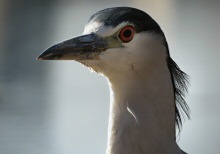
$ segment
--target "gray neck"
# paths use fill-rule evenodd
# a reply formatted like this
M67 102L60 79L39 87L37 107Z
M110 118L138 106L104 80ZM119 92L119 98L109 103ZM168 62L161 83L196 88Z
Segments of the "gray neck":
M147 154L145 153L161 154L182 153L175 141L175 109L173 88L169 71L165 63L164 67L160 66L151 70L146 73L140 71L135 71L123 74L115 74L111 76L108 76L109 83L111 91L111 102L109 122L109 129L107 154Z

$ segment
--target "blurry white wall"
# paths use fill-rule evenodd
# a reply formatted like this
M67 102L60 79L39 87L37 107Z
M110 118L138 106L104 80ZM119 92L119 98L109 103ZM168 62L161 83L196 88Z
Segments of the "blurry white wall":
M42 50L56 43L73 37L79 35L83 32L84 25L91 15L101 9L116 6L128 6L140 8L150 14L161 26L166 36L170 49L171 56L175 60L182 70L189 74L191 81L191 86L187 97L187 101L191 109L191 120L186 120L179 138L179 144L182 149L189 153L196 154L215 154L220 153L219 146L220 137L219 130L220 125L219 116L219 111L220 107L219 103L220 81L220 53L219 49L220 35L219 31L220 21L220 1L206 1L202 0L192 1L187 1L167 0L163 1L145 0L127 1L123 0L119 1L105 1L93 0L81 2L77 1L64 0L62 1L52 1L47 23L48 25L47 38L42 46L38 46L37 50ZM39 125L30 117L28 124L21 127L22 123L16 123L17 114L11 124L7 111L11 108L6 108L3 101L1 108L0 117L0 144L0 153L19 153L23 154L32 152L37 153L69 154L76 153L84 154L88 153L95 154L101 154L105 153L107 137L107 131L109 103L109 92L107 82L103 77L91 72L86 68L73 61L41 61L36 64L44 68L41 78L43 80L41 86L35 86L37 92L30 91L36 98L41 97L40 102L41 107L36 107L36 112L34 116L32 111L34 105L28 98L28 102L23 104L25 109L30 111L26 115L32 117L39 117ZM22 90L21 87L17 81L20 91L27 92L30 87L26 84ZM8 86L2 79L1 84ZM34 60L33 54L28 58ZM17 131L16 128L22 128L22 131ZM23 140L16 140L17 136ZM36 82L35 78L30 82ZM18 133L24 132L23 136ZM31 137L36 135L35 140ZM9 84L16 88L14 84ZM35 56L39 53L35 52ZM15 107L12 111L16 111Z

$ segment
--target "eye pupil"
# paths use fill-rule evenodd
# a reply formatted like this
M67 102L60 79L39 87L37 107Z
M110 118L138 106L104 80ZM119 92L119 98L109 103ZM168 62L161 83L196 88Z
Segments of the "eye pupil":
M123 36L127 38L131 36L132 32L131 30L125 30L123 34Z
M120 40L125 43L129 42L133 39L135 32L135 30L133 26L128 25L128 26L123 27L120 31L119 36Z

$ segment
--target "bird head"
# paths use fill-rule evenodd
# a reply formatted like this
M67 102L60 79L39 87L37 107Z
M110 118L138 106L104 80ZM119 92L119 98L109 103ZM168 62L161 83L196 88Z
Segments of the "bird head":
M99 73L103 74L109 78L115 75L123 76L121 81L127 77L128 75L145 73L145 77L150 74L152 70L157 71L159 70L161 74L167 73L171 75L172 83L175 96L176 104L175 108L176 112L176 122L179 129L182 123L180 114L182 110L189 118L189 109L184 99L184 93L187 92L187 75L182 71L179 68L169 55L169 51L165 36L159 25L146 13L138 9L127 7L115 7L113 8L108 8L100 11L91 16L86 24L82 35L57 44L49 48L38 57L38 60L74 60L79 62ZM165 71L160 69L165 67L168 67L169 72L163 72Z
M153 63L161 62L161 58L165 62L168 52L164 35L158 24L146 13L138 9L126 7L116 7L114 8L107 8L96 13L90 17L85 27L83 35L74 38L57 44L49 48L38 57L39 60L75 60L87 66L95 71L106 75L113 72L129 72L150 66Z

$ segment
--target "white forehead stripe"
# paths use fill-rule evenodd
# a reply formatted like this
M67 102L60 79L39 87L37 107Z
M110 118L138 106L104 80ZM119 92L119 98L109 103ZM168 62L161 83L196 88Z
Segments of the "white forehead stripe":
M89 22L89 23L85 25L85 28L83 34L88 34L94 32L94 33L98 31L100 28L101 27L103 27L103 23L97 22Z
M129 22L123 22L121 23L117 26L115 28L111 26L105 26L104 23L96 22L97 21L92 22L93 21L89 22L89 23L85 25L85 28L83 34L86 34L95 33L100 36L105 37L110 36L126 25L133 25L128 23Z

